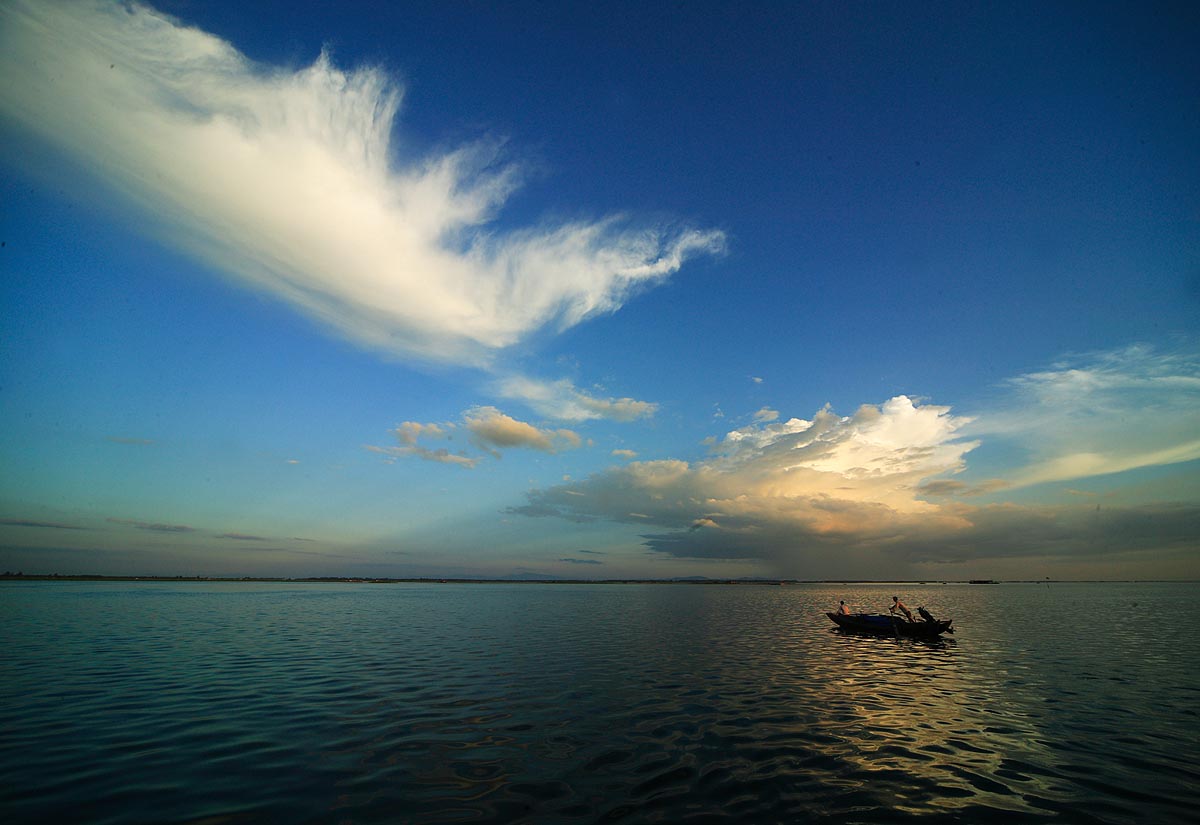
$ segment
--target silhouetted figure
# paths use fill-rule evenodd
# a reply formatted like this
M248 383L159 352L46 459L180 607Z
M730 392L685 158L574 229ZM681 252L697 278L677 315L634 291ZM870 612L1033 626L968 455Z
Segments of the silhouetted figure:
M911 612L899 599L898 596L893 596L893 602L888 611L894 614L898 611L902 612L907 617L908 621L915 621Z

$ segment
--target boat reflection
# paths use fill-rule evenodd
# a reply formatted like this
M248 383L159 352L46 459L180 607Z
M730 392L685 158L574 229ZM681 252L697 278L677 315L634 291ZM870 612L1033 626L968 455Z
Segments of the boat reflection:
M931 649L944 650L952 648L957 644L957 640L952 638L948 639L940 636L922 637L885 635L875 632L866 632L838 626L829 629L828 633L836 637L846 637L876 643L888 643L922 647Z
M1026 817L1038 813L1037 799L1049 796L1057 778L1041 766L1054 764L1042 743L1045 736L1034 719L1008 713L1001 724L993 709L1012 703L1005 686L985 678L977 662L975 649L952 638L915 638L858 633L839 627L829 628L826 646L828 679L824 680L820 698L825 707L818 740L824 756L839 766L834 773L864 777L873 794L893 798L895 810L904 814L927 814L934 810L961 816L980 805ZM1020 761L1008 756L1014 753L1026 754Z

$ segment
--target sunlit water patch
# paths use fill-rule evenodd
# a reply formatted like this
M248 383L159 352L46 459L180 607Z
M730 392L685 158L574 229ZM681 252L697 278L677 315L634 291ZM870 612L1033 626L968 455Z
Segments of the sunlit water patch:
M862 609L884 609L892 591L880 586L558 585L412 585L23 583L0 586L5 655L0 713L0 807L7 822L990 822L1191 822L1200 799L1200 641L1196 587L1189 585L906 585L905 600L954 618L958 634L936 643L844 635L822 615L842 598Z

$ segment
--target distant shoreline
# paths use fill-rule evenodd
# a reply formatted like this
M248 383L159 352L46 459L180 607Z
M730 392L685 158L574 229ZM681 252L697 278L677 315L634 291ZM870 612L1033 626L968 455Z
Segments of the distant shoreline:
M677 579L525 579L429 577L255 577L116 575L61 574L28 574L7 572L0 575L0 581L141 582L204 583L295 583L396 584L400 583L449 584L654 584L725 586L734 585L767 586L820 584L855 585L873 585L894 584L911 586L1005 584L1120 583L1196 583L1196 580L1158 580L1148 579L1092 580L1043 579L1029 580L862 580L740 579L681 578Z

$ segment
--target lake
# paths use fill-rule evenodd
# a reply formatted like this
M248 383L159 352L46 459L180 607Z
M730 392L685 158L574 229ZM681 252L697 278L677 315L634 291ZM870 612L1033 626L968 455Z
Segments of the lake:
M5 822L220 823L960 822L1193 823L1200 798L1200 587L1194 584L1086 583L972 585L402 584L24 582L0 584L4 654L0 700L0 812ZM893 595L954 620L957 633L939 643L844 635L822 614L844 599L856 610L883 611Z

